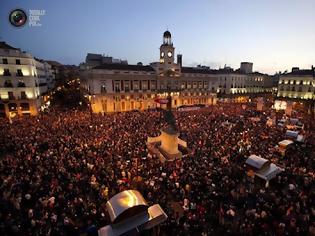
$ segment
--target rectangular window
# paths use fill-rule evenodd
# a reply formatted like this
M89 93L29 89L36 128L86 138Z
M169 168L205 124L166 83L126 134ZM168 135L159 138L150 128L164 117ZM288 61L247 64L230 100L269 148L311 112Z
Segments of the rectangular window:
M26 87L26 86L23 80L19 80L18 85L18 87Z
M139 82L138 81L134 81L133 86L135 91L138 91L139 89Z
M21 99L27 99L27 97L25 91L21 91Z
M3 64L8 64L8 62L7 58L3 58L3 60L2 58Z
M9 69L4 69L3 76L11 76L10 71L9 73Z
M185 89L186 85L185 81L184 83L183 81L181 84L181 89Z
M4 87L13 87L13 85L11 81L10 80L6 80L4 83Z
M120 81L115 81L115 92L120 92Z
M187 89L190 89L191 87L191 82L187 82Z
M130 92L130 88L129 81L125 81L124 86L125 92Z
M101 86L101 93L103 94L107 92L106 86L107 85L103 84Z
M17 74L15 75L19 76L23 76L23 74L21 69L17 69Z
M203 84L200 80L199 84L199 88L202 88L203 86Z
M208 87L208 82L206 81L204 81L204 84L203 86L206 90Z
M8 96L10 100L14 100L15 99L13 93L14 92L8 92Z
M147 90L148 86L147 85L147 81L142 81L142 90Z
M155 90L156 88L156 83L158 82L154 81L151 81L150 86L151 86L151 90Z
M20 59L16 59L16 63L17 65L21 65Z

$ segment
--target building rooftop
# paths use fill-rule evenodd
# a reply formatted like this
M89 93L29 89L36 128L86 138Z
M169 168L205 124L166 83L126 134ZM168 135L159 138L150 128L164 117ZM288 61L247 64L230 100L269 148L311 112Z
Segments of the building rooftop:
M0 49L10 49L15 50L19 50L21 49L15 48L7 44L7 43L3 41L1 42L0 43Z
M53 66L59 67L57 66L62 66L62 64L56 61L51 60L47 60L46 62Z
M312 76L312 75L314 76L315 75L315 71L310 69L304 69L302 70L296 70L289 73L283 74L281 75L283 76L287 76L302 75L308 75Z
M264 74L259 72L253 72L248 74L253 75L259 75L264 76L262 75L266 75L268 74Z
M121 64L102 64L104 65L97 66L92 69L99 69L116 70L122 70L139 71L149 71L147 72L153 71L151 72L156 71L150 66L133 65Z
M204 68L190 67L182 67L181 70L182 73L192 73L207 74L217 74L217 70L213 70Z

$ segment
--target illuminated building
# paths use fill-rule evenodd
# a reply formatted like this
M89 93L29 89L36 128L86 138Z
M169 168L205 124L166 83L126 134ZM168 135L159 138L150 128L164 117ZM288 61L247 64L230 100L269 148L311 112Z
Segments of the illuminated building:
M37 115L42 102L41 99L41 95L48 91L48 89L53 87L54 78L49 64L43 61L37 60L28 53L22 51L9 45L4 42L0 42L0 116L14 117L18 115Z
M286 74L282 74L280 77L278 85L278 92L277 96L280 98L284 98L300 100L310 100L315 99L315 70L313 66L312 69L306 70L300 70L299 68L295 67L294 69L293 67L291 72Z
M153 101L158 97L165 97L167 93L171 93L172 99L172 107L178 107L184 105L194 105L198 104L211 105L216 103L218 93L230 95L235 94L263 93L272 91L272 82L268 75L257 73L252 73L252 63L244 64L246 71L244 72L227 68L216 70L201 66L193 67L186 67L182 66L182 54L177 55L177 62L175 62L175 48L169 31L165 31L163 35L163 41L160 47L159 61L146 65L138 64L134 65L106 63L88 69L84 69L81 73L81 80L83 85L89 92L92 96L91 103L93 112L108 112L127 111L135 109L142 110L159 106Z

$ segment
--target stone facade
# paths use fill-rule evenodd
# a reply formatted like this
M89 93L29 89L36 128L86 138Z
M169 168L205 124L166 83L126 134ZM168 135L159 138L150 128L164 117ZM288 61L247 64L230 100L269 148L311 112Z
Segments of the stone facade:
M159 62L154 62L147 66L139 65L105 64L81 71L81 81L83 86L88 90L91 95L91 100L92 110L97 113L102 112L108 112L127 111L135 109L142 110L161 106L154 101L157 98L164 98L170 93L172 97L172 107L178 107L184 105L195 105L197 104L210 105L216 104L217 98L217 94L236 94L255 93L272 92L272 81L269 76L258 73L244 73L239 70L227 69L211 70L213 69L202 67L182 67L182 56L177 64L174 60L175 56L175 48L172 41L170 32L166 31L163 35L163 42L160 48Z

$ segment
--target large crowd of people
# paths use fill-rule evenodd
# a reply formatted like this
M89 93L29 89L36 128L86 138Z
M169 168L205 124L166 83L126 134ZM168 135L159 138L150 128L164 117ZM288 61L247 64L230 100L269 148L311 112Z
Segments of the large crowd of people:
M252 107L236 104L222 104L194 111L174 111L180 137L187 142L188 148L182 159L163 165L154 154L149 153L146 144L147 138L158 136L161 128L167 125L159 111L130 112L110 114L91 114L85 111L60 112L52 110L35 117L22 118L12 121L0 120L0 197L0 235L95 235L98 229L110 223L105 205L108 199L121 191L128 189L136 189L140 191L149 204L159 203L168 216L167 220L151 233L158 235L315 235L315 160L314 131L310 128L308 115L300 112L295 114L305 125L304 129L305 143L297 144L283 156L277 151L276 144L284 138L285 128L276 125L266 125L268 118L273 117L280 119L284 113L270 110L258 112ZM252 154L259 155L282 167L284 171L271 182L268 188L259 180L248 173L245 167L245 159Z

